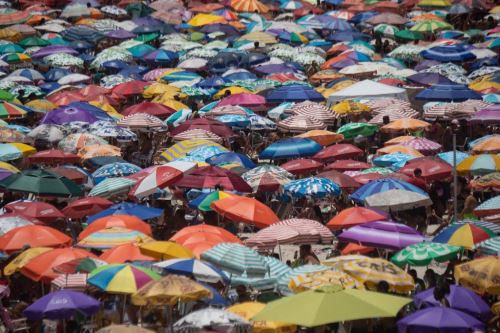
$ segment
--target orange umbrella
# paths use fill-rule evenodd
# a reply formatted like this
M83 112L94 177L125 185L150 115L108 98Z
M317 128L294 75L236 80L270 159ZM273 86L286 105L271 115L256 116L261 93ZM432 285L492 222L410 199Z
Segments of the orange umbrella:
M251 198L235 195L221 200L215 201L211 203L211 208L223 216L235 222L244 222L255 225L260 228L266 227L274 223L280 221L278 217L268 206L253 198Z
M377 154L380 155L388 154L399 153L410 155L416 157L423 157L424 155L420 153L420 152L413 148L404 146L402 145L391 145L377 150Z
M61 247L71 245L71 239L70 237L55 229L50 227L39 225L27 225L12 229L0 237L0 250L7 253L10 253L21 250L26 246L35 247Z
M348 243L348 245L341 251L341 255L361 254L366 254L371 252L374 251L374 248L361 245L353 243Z
M417 131L422 130L430 126L430 123L421 120L410 118L403 118L394 121L388 124L381 127L382 131L390 132L411 131Z
M78 240L81 240L93 233L100 230L113 227L118 227L130 229L139 231L151 237L152 233L150 225L136 217L131 215L112 215L100 218L94 221L84 230L79 234Z
M149 256L143 255L140 250L138 244L134 243L129 243L127 244L119 245L107 250L101 254L99 258L111 264L118 264L125 263L128 261L154 261L155 259Z
M21 270L21 274L34 281L42 281L48 283L59 275L54 272L53 268L59 265L76 259L88 257L97 258L94 254L82 249L72 248L62 248L60 249L56 249L45 252L35 257L25 265Z
M301 134L296 136L296 137L307 138L311 139L323 146L327 146L341 141L345 138L342 134L337 134L337 133L325 130L312 130Z
M377 221L386 219L386 216L383 214L371 209L362 207L352 207L343 210L338 214L331 219L326 225L329 229L336 230L346 229L356 225Z
M190 8L190 11L193 12L197 13L200 12L209 14L217 10L222 9L225 7L223 5L216 3L208 3L210 4L206 4L195 6Z
M389 140L384 143L384 146L395 145L412 140L416 138L415 136L399 136L395 138Z
M187 234L183 236L176 238L175 242L183 246L188 249L198 258L200 258L200 255L204 252L221 243L225 243L229 242L234 243L242 243L236 236L232 235L232 240L234 241L229 241L223 237L219 235L213 233L205 232L197 232L195 233Z
M256 12L261 13L267 13L269 10L269 8L258 0L232 0L231 3L231 7L235 10L241 12L249 12L254 13Z
M78 155L84 160L96 157L105 156L121 156L121 152L120 148L112 145L102 144L97 145L92 145L83 147L78 151Z
M491 154L496 154L500 152L500 137L498 136L494 136L492 137L484 140L473 146L472 151L472 153L477 154L484 154L482 153Z
M173 236L172 236L170 240L174 241L181 244L180 240L186 238L187 236L192 237L196 237L196 235L212 234L219 237L225 242L234 243L242 243L235 235L224 229L219 227L205 224L198 225L185 227L180 230Z

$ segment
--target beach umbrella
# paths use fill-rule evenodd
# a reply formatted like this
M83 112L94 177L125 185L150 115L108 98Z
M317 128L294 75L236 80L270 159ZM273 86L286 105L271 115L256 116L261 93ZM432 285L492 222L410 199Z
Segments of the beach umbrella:
M452 26L448 23L442 21L432 20L425 20L417 22L414 26L410 27L410 31L423 32L434 32L439 30L452 29L453 29L453 26Z
M427 194L423 194L412 191L401 189L394 189L380 192L365 198L365 202L368 207L390 211L400 211L418 208L416 207L428 206L432 205L432 201Z
M378 317L391 317L396 315L400 308L410 302L410 299L362 290L350 289L343 290L339 287L327 287L309 291L268 303L264 309L253 318L255 320L263 320L284 321L291 324L309 327L350 320Z
M403 190L417 193L426 196L428 195L421 189L407 182L395 179L387 178L373 181L363 186L354 192L350 197L355 201L362 202L369 197L379 193L391 190Z
M237 315L222 309L210 308L205 308L205 309L194 311L177 321L173 326L173 331L177 333L186 331L197 332L210 327L219 330L236 331L244 333L247 333L251 331L252 327L251 323Z
M346 160L338 160L334 162L327 165L324 170L336 170L341 172L348 171L358 171L368 169L372 167L369 163L353 160L348 160L350 159Z
M400 332L408 332L431 331L436 330L441 331L452 330L455 332L468 332L471 330L484 330L484 324L475 318L461 311L444 307L430 307L416 312L398 321L397 325Z
M169 274L183 275L195 278L197 280L209 283L218 283L216 282L226 283L229 281L229 277L222 271L213 265L196 259L172 259L153 264L153 269Z
M159 189L165 188L170 184L176 181L182 177L183 172L173 167L168 166L158 166L156 167L133 187L130 192L129 195L136 198L141 198L150 195L154 193Z
M136 165L129 163L117 162L102 166L92 173L92 177L94 178L97 183L107 178L127 176L141 171L142 169Z
M251 249L239 244L233 243L221 243L217 245L201 254L201 259L209 262L228 272L240 275L244 273L249 277L264 277L268 269L268 265L258 253Z
M461 246L467 249L473 249L477 243L481 242L495 236L494 232L484 227L468 223L463 224L453 224L449 226L443 230L437 235L433 238L433 242L449 244L450 245Z
M368 208L360 207L352 207L346 209L342 211L331 219L331 220L325 225L331 229L346 229L353 226L386 219L385 213L376 211Z
M30 248L17 255L17 256L4 267L3 272L6 276L10 276L19 271L21 268L35 257L45 252L52 250L52 248L46 247L36 247L34 248Z
M494 137L487 138L476 144L472 146L472 150L471 148L472 153L477 154L487 153L488 154L495 154L499 152L500 152L500 137L492 136Z
M49 203L33 201L15 201L7 204L2 207L8 212L17 213L22 215L45 223L49 223L61 218L65 218L65 216L55 207Z
M102 181L93 187L91 191L88 194L89 197L106 197L108 198L120 194L124 194L130 191L130 190L137 182L137 180L124 177L119 177L115 178L109 178Z
M294 175L306 174L310 174L323 168L323 164L315 160L311 159L299 159L297 160L293 160L285 163L280 166Z
M32 225L37 221L33 219L30 219L21 215L17 214L11 214L7 213L7 214L0 215L0 235L2 235L15 228L23 226Z
M33 303L24 310L23 313L29 320L41 320L42 318L55 319L65 319L79 313L90 316L96 313L100 307L100 302L93 298L83 293L69 290L60 290L49 293Z
M348 123L348 124L341 126L337 131L338 134L342 134L345 139L352 139L358 136L370 136L376 133L378 129L376 125L365 123Z
M316 153L321 150L321 146L314 141L310 139L298 138L289 138L287 139L283 139L276 142L267 147L261 152L259 157L262 159L279 159L297 157L302 157L314 155Z
M287 184L292 180L287 177L280 174L269 172L257 173L259 174L249 175L243 174L243 178L252 188L254 192L260 191L265 192L273 192L277 191Z
M245 319L250 321L252 325L252 332L258 333L269 332L282 333L291 330L296 329L294 325L287 324L283 322L265 321L252 321L251 319L257 314L265 307L265 303L253 302L245 302L236 304L226 309L226 310L239 316Z
M381 258L374 258L364 257L354 260L346 261L342 263L342 270L362 282L368 289L375 289L380 281L386 281L389 285L390 290L397 293L405 293L414 289L415 285L412 277L395 265Z
M489 319L492 314L489 306L481 297L468 288L464 288L457 285L451 285L449 293L444 296L448 301L451 308L462 311L484 321ZM431 288L418 293L414 297L414 303L418 306L432 307L433 306L439 306L439 301L435 299L434 292L435 288Z
M71 242L71 238L55 229L49 227L38 225L27 225L25 226L17 227L0 236L0 248L3 252L10 253L21 250L27 245L31 247L61 247L68 246Z
M21 274L34 281L40 281L48 283L59 275L52 269L55 267L68 261L80 258L97 258L93 254L82 249L72 248L61 248L59 249L53 249L38 255L24 265L21 269Z
M416 169L420 169L422 173L421 177L427 180L436 180L446 178L450 176L452 172L451 166L447 163L438 158L419 158L408 161L398 172L405 174L409 176L413 176Z
M111 227L96 231L81 239L78 244L79 247L95 249L108 249L120 245L131 243L140 243L152 241L152 239L146 235L139 231L118 227Z
M444 262L456 259L462 250L460 246L430 242L421 242L423 243L413 244L406 247L392 256L391 261L401 267L406 265L417 266L428 266L432 261L440 262Z
M102 328L95 332L98 333L153 333L153 331L141 327L128 324L116 325L118 324L113 324Z
M493 189L495 190L500 187L500 173L496 172L495 173L491 173L481 177L474 179L469 183L471 188L475 190L480 190Z
M482 175L498 171L500 168L500 159L497 155L487 154L482 154L478 155L473 155L466 158L461 161L457 166L457 172L461 174L465 174L469 173L473 175Z
M223 186L225 190L234 190L242 192L251 192L251 188L241 177L230 171L219 167L211 166L198 168L184 175L182 179L175 184L176 186L190 188L196 188L200 189L207 188L213 188L217 185Z
M240 165L244 168L249 169L256 167L256 165L252 162L248 156L241 154L230 152L223 152L225 153L218 154L211 157L205 161L211 165L222 166L229 164L236 164Z
M418 93L416 97L417 100L435 101L446 102L458 102L465 101L471 99L482 99L481 95L468 88L468 87L462 84L436 84Z
M487 293L493 295L498 295L500 292L500 284L496 281L495 277L500 265L500 257L488 256L477 259L455 266L454 275L457 282L458 283L474 291L479 294L483 294Z
M242 222L254 225L259 228L265 227L280 220L276 215L268 206L253 198L249 198L235 195L230 196L221 200L213 201L210 205L212 209L225 218L237 222Z
M227 192L221 191L213 191L215 192L203 193L202 193L194 199L189 202L189 206L193 208L195 208L201 211L214 211L211 207L211 203L215 201L223 199L232 195L232 194Z
M154 272L148 269L128 264L113 264L102 266L92 271L87 280L89 284L109 293L120 294L133 294L149 282L151 281L160 279L160 276Z
M302 198L306 197L310 197L321 198L329 196L338 196L341 191L339 186L330 180L326 178L309 177L308 178L292 181L284 186L284 192L294 197Z
M480 243L476 246L480 253L483 253L487 255L494 255L498 256L500 253L500 237L496 236L498 237L491 238Z
M139 247L137 243L127 243L118 245L104 251L99 258L103 260L107 263L114 264L122 264L127 262L142 261L154 261L155 259L151 257L142 254Z
M311 139L315 141L319 144L323 146L327 146L338 142L343 140L343 136L334 132L332 132L324 130L312 130L298 135L295 137L302 138L306 138Z
M296 293L324 288L335 287L339 287L343 289L350 289L354 288L361 289L365 289L361 283L345 273L340 271L325 270L325 271L307 273L293 277L290 281L288 286L290 290Z
M324 101L324 97L314 89L308 86L304 85L287 85L282 87L274 89L266 95L266 101L270 103L295 102L310 101Z
M231 129L231 128L219 121L211 119L205 118L195 118L197 119L188 120L183 123L171 131L171 136L174 136L191 129L202 129L213 133L219 136L224 138L229 137L235 135Z
M438 157L450 165L454 166L453 165L453 156L454 152L451 151L449 152L438 153L437 156ZM466 158L469 157L469 154L460 151L456 151L456 163L457 165Z
M314 155L313 158L325 162L331 160L340 160L345 159L362 156L363 154L363 150L351 144L335 144L322 149L322 150Z
M47 141L53 143L57 142L61 140L65 137L65 133L64 128L58 125L48 124L42 124L32 129L28 134L29 137L35 140L40 140Z
M456 61L467 61L472 60L477 58L464 44L457 44L455 45L446 45L433 47L422 51L421 55L426 59L449 62Z
M173 259L182 258L193 258L193 255L190 250L176 243L168 241L153 241L146 244L140 245L141 251L144 254L155 258L161 260Z
M382 131L390 132L405 131L416 131L423 130L431 125L427 122L416 119L406 118L402 118L404 119L399 119L381 127Z

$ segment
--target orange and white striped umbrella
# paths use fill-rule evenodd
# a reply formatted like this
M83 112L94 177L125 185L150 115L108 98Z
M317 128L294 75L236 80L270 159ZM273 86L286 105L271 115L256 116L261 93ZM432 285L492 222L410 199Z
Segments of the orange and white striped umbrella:
M267 13L269 10L269 8L258 0L232 0L231 3L231 7L235 10L239 12L250 12Z

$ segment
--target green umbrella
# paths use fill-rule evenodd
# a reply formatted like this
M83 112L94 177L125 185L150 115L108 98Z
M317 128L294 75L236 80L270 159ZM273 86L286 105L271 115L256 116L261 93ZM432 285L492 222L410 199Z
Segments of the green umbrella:
M8 43L6 44L4 44L0 45L0 53L4 54L7 53L19 53L24 52L24 48L16 44Z
M134 38L134 40L138 41L145 42L145 43L150 42L158 38L159 36L159 34L155 33L149 33L145 34L141 34Z
M115 195L127 193L133 186L138 181L123 177L118 177L116 178L108 178L102 181L92 188L88 195L89 196L93 196L104 197L106 198Z
M378 128L376 125L374 125L366 123L348 123L348 124L341 126L336 133L343 134L344 138L346 139L350 139L354 138L359 135L364 136L370 136L377 132Z
M82 196L83 192L82 188L74 182L65 177L61 176L57 174L40 169L29 169L12 175L0 182L0 187L12 191L32 193L38 195L65 197Z
M28 37L24 39L17 43L18 44L24 47L41 47L50 45L50 43L46 40L39 37L33 36L32 37Z
M405 40L422 40L424 39L424 35L420 32L416 31L404 30L400 30L393 35L397 38L399 38Z
M391 259L393 263L401 267L405 266L407 264L413 266L428 266L432 261L445 262L456 258L463 248L462 247L439 243L424 242L422 243L414 244L407 247L396 253Z
M340 287L325 287L276 300L267 304L262 311L252 318L252 320L261 320L278 321L302 326L311 327L345 321L373 318L390 317L395 317L402 307L411 302L410 298L396 296L363 290L351 289L342 290Z
M15 97L14 95L9 92L5 90L0 90L0 100L5 100L10 101L14 99Z
M200 32L194 32L190 34L190 40L196 42L203 41L206 35Z
M190 206L192 206L196 208L201 211L214 211L211 207L211 203L215 201L223 199L231 196L231 194L221 191L215 191L205 195L202 194L200 198L195 199L190 202Z

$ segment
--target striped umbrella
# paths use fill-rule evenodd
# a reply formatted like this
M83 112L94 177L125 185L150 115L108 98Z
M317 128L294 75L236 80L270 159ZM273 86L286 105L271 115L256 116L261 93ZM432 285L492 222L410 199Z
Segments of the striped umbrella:
M400 180L389 178L385 178L383 179L379 179L362 186L349 196L351 199L361 203L365 201L369 197L379 193L384 192L391 190L403 190L417 193L422 195L427 196L426 192L412 184Z
M292 269L278 277L278 289L282 295L289 296L295 293L289 289L289 284L292 279L298 276L310 273L314 273L324 271L331 270L331 268L326 266L318 265L304 265Z
M263 259L268 265L268 271L264 277L260 278L249 278L244 274L240 276L231 276L231 280L230 282L232 286L244 285L251 288L255 290L268 290L276 288L278 283L277 279L282 275L290 271L290 267L285 264L278 259L270 256L264 256Z
M146 242L154 240L140 231L117 227L112 227L110 228L103 229L89 235L81 240L78 244L79 247L95 249L108 249L117 246L130 243L141 243Z
M316 242L320 242L326 244L330 244L333 240L333 236L330 230L322 224L314 220L306 219L293 218L289 219L283 220L273 225L282 225L290 227L298 232L302 235L310 237L312 236L317 239ZM313 239L309 239L310 242Z
M67 136L58 143L58 147L65 152L70 153L76 153L82 148L86 146L95 145L102 145L107 144L107 141L95 135L90 134L86 133L75 133Z
M466 158L461 161L457 166L457 172L461 174L483 175L488 173L495 172L500 170L500 156L491 154L481 154L479 155L473 155Z
M235 10L239 12L261 13L267 13L269 10L269 8L258 0L232 0L230 4L231 7Z
M425 138L416 138L411 140L410 140L400 143L400 145L409 147L414 149L420 152L425 155L433 155L440 151L443 147L441 145L433 141L429 140Z
M394 36L397 32L401 31L398 28L392 25L388 24L380 24L374 27L374 32L385 36Z
M496 214L500 212L500 195L487 200L479 205L474 211L475 215L480 217L485 216L492 215Z
M294 178L294 175L290 173L284 169L278 166L271 164L261 164L258 166L248 171L243 174L243 177L251 178L263 173L270 173L278 175L283 177L290 178Z
M326 129L326 125L321 121L314 118L302 115L296 115L287 118L281 121L277 125L282 131L297 132L306 132L312 130Z
M243 174L242 177L252 188L253 192L259 192L257 191L268 192L274 192L279 190L285 185L289 183L291 179L283 175L270 172L261 173L250 175Z
M414 244L408 246L392 256L391 261L398 266L403 267L407 264L413 266L428 266L432 261L443 262L456 259L462 249L461 247L447 244L423 242L422 243Z
M458 246L461 246L468 249L473 249L477 243L488 239L496 236L494 232L486 228L476 225L468 223L463 224L453 224L441 231L438 235L433 238L433 242L442 243Z
M109 178L104 180L91 189L88 195L89 196L108 198L115 195L127 193L133 186L138 180L131 179L124 177L119 177L117 178Z
M153 264L153 270L162 273L182 275L193 277L197 280L209 283L215 283L220 282L225 283L229 281L228 276L218 268L208 263L195 259L171 259Z
M168 161L173 161L186 156L187 154L200 147L207 146L211 146L219 148L222 152L227 151L227 149L217 143L211 141L200 139L192 139L186 140L177 143L164 151L161 155L162 158Z
M496 235L500 235L500 224L495 223L486 221L478 220L472 220L466 219L464 220L455 221L452 223L457 224L472 224L493 231Z
M118 126L126 127L134 129L146 128L149 129L165 127L165 126L161 119L151 115L144 113L136 113L125 117L119 120L117 123Z
M216 265L220 268L231 273L241 275L246 273L247 277L264 277L267 272L268 272L269 266L259 254L253 250L240 244L232 243L221 243L201 254L201 259L207 261Z
M0 14L0 25L11 25L23 23L29 20L31 16L31 15L30 11L25 10L21 11L13 10L8 10L10 11L5 11Z
M438 30L451 29L453 29L453 26L443 21L429 20L425 20L427 21L421 21L416 24L412 27L411 26L410 31L423 32L434 32Z
M335 119L335 114L329 109L325 106L321 104L315 102L307 101L303 101L305 102L298 103L285 111L294 115L300 115L316 119L326 124L331 124Z
M491 238L476 245L476 247L481 253L482 254L488 255L499 256L500 254L500 238L498 235L497 237Z
M329 196L338 196L341 191L339 186L330 180L326 178L309 177L308 178L292 181L284 186L284 191L293 197L302 198L306 197L310 197L321 198Z

